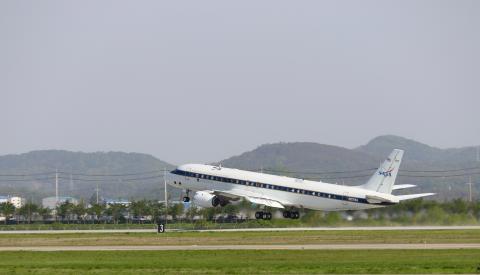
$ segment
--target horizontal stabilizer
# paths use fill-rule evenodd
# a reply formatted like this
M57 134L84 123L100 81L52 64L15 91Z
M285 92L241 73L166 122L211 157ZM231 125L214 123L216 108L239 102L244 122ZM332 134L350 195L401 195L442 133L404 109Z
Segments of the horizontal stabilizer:
M373 195L368 195L367 194L366 199L369 203L377 203L388 202L393 203L395 202L387 198Z
M402 184L400 185L393 185L392 191L393 190L400 190L409 188L416 187L416 185L410 184Z
M405 200L414 199L422 197L431 196L437 194L435 193L422 193L420 194L416 194L402 195L396 196L400 201Z

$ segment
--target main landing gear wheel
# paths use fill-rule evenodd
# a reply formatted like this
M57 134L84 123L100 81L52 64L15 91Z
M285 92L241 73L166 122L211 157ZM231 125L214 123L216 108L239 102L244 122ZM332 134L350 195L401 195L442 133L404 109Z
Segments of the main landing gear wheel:
M294 219L298 219L300 216L299 212L293 211L284 211L283 213L283 217L286 218Z
M256 219L271 220L272 218L272 214L269 212L267 212L259 211L255 213L255 217Z

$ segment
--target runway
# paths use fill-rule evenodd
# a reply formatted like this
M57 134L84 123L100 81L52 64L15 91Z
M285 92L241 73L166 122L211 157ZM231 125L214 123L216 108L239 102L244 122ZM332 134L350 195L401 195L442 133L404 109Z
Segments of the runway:
M374 231L397 230L480 230L480 226L395 226L387 227L389 226L373 227L305 227L283 228L249 228L227 229L190 230L168 229L168 224L166 233L171 232L258 232L281 231ZM97 233L155 233L157 229L151 228L153 229L112 229L78 230L10 230L0 231L0 234L58 234Z
M46 252L61 251L157 251L172 251L195 250L367 250L404 249L408 250L425 249L480 249L480 244L459 244L455 243L445 244L435 244L420 243L416 244L326 244L304 245L202 245L180 246L99 246L42 246L20 247L0 247L0 251L42 251Z

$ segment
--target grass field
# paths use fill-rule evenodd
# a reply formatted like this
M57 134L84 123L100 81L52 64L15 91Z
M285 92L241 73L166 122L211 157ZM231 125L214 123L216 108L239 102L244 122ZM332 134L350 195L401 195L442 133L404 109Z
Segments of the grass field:
M357 231L302 231L244 232L171 232L162 234L150 233L85 233L63 234L0 234L0 246L61 246L84 245L200 245L273 244L337 244L346 243L351 244L376 243L480 243L480 230L413 230Z
M410 274L433 273L480 273L480 250L401 250L323 251L319 250L309 251L300 250L296 251L268 251L264 250L248 251L234 251L220 250L218 251L143 251L81 252L4 252L0 253L0 274L20 273L39 274L82 274L86 273L105 274L125 274L166 273L173 274L210 273L269 274L310 274L314 273L353 274L369 273L384 274L395 274L406 273Z

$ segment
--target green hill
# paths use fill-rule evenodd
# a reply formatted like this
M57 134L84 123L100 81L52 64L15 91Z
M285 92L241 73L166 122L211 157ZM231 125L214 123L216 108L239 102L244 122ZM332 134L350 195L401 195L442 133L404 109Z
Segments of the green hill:
M292 171L304 171L308 172L350 170L367 169L378 164L382 159L370 154L341 147L307 142L296 142L294 143L280 143L263 145L251 151L230 158L219 162L226 167L232 167L241 169L256 170L263 168L268 169Z
M70 196L88 198L94 193L98 183L100 196L108 198L129 198L133 197L158 198L163 197L162 171L164 168L171 169L171 164L161 161L150 155L135 153L111 152L98 152L92 153L74 152L59 150L44 150L40 151L33 151L25 154L0 156L0 175L37 174L33 176L0 176L0 194L18 194L29 198L34 197L37 201L43 197L55 195L55 171L59 170L59 194L63 196ZM113 175L136 174L125 176L101 176L99 175Z
M278 143L262 145L251 151L217 162L226 167L254 170L299 177L341 184L352 185L364 183L379 165L395 147L406 151L398 180L399 184L413 183L420 187L404 191L408 193L421 192L436 192L440 194L434 198L441 200L467 196L468 189L468 176L444 177L440 176L470 173L480 173L480 169L447 172L449 173L429 172L420 173L408 171L452 170L480 166L476 159L476 147L468 147L449 149L440 149L409 139L391 135L376 137L365 145L352 149L336 146L307 142ZM166 167L169 171L173 166L150 155L137 153L107 152L86 153L57 150L45 150L16 155L0 156L0 176L0 195L9 195L16 194L29 198L33 197L37 200L55 194L55 170L60 171L59 190L60 195L89 198L94 194L98 182L101 197L110 198L139 198L158 199L163 198L163 185L162 170ZM179 198L179 190L172 190L171 198ZM32 176L4 176L14 174L39 174ZM473 182L480 182L480 175L472 175ZM125 175L104 177L95 175ZM480 185L476 184L473 189L477 191Z

